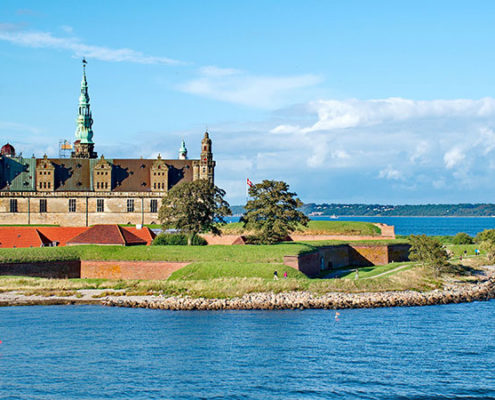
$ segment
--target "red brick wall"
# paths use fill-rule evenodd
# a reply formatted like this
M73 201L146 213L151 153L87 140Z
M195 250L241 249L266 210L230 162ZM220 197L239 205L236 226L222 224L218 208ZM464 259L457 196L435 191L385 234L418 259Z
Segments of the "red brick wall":
M320 256L318 252L312 252L314 253L305 254L297 256L284 256L284 264L292 267L302 272L310 277L315 276L320 272Z
M357 266L383 265L395 261L408 261L409 250L410 246L408 244L388 245L358 245L346 244L344 245L339 245L323 247L311 253L297 256L284 256L284 264L292 267L302 272L311 277L316 275L320 272L321 262L321 258L323 258L323 268L328 269L350 266Z
M20 263L4 263L0 264L0 275L26 276L37 277L62 279L69 278L79 278L81 273L81 261L61 261L59 262L42 262Z
M369 246L358 245L360 246L349 245L349 265L356 266L383 265L388 263L388 246L384 245L376 246L369 245Z
M116 279L131 279L160 280L167 279L173 272L189 264L189 262L173 262L151 261L99 261L83 260L81 263L81 278L93 278Z

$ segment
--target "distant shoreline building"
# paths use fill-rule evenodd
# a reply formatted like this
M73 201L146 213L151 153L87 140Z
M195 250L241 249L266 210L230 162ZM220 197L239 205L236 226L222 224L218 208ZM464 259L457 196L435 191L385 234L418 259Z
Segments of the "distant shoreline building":
M163 195L176 184L204 179L214 182L214 173L215 163L212 153L212 142L207 131L202 139L200 159L188 159L185 143L182 141L177 159L170 160L162 159L160 155L155 159L127 159L98 157L94 147L90 101L84 61L74 146L70 158L34 158L25 158L16 155L14 147L8 143L0 149L0 224L55 224L63 226L87 226L97 224L147 224L158 223L158 211Z

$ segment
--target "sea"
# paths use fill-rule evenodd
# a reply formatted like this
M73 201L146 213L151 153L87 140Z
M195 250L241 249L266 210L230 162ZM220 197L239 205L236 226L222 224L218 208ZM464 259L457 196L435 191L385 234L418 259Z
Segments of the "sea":
M454 235L459 232L464 232L472 236L486 229L495 229L495 217L373 217L361 216L349 217L311 216L311 220L348 221L363 221L375 223L382 223L394 226L396 235L424 234L429 235ZM238 222L240 217L230 217L227 222Z
M278 311L193 311L186 312L93 306L37 306L0 308L0 399L134 399L422 399L495 399L495 301L435 306L348 310L330 310Z
M0 399L135 399L405 399L423 400L458 399L495 399L495 300L485 302L429 306L349 310L227 311L173 311L91 306L48 306L0 307ZM484 229L495 228L495 218L482 218L356 217L339 220L364 220L395 225L397 234L424 233L435 235L452 235L460 231L473 235Z

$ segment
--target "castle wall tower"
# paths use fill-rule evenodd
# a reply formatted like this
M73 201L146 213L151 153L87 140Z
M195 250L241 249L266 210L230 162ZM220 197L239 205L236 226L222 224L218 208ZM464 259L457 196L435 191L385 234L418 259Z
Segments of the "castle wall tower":
M201 145L201 153L199 165L199 179L206 179L213 183L214 183L214 168L216 164L213 160L212 147L212 142L209 137L209 133L206 131L203 139Z
M83 58L83 75L81 83L81 91L79 99L78 116L76 122L77 122L77 126L75 134L76 140L74 143L74 152L72 152L72 158L97 158L97 154L94 150L93 133L92 127L93 123L92 114L90 108L90 100L88 92L88 86L86 78L85 70L87 62Z

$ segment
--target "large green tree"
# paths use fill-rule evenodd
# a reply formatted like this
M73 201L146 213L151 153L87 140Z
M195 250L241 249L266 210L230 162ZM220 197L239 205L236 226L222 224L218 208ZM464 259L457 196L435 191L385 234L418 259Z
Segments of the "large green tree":
M246 211L241 220L247 230L255 230L258 241L269 244L279 242L285 240L290 232L295 231L300 225L307 226L309 218L297 209L302 206L302 202L296 197L296 193L289 192L289 185L283 181L265 180L262 183L252 185L249 189L249 194L251 198L247 203L245 207Z
M206 180L199 180L191 182L183 183L174 186L164 197L159 212L159 219L164 229L175 228L189 235L188 244L191 244L191 239L194 234L209 231L216 235L221 233L218 226L225 223L224 217L232 214L229 205L224 199L225 191L212 184Z
M412 261L419 261L424 265L432 268L436 275L438 275L448 267L448 255L446 250L438 240L427 236L423 234L424 235L410 235L409 238L411 245L409 257Z

